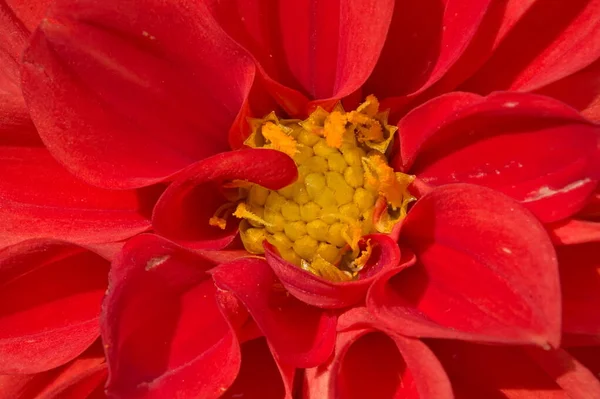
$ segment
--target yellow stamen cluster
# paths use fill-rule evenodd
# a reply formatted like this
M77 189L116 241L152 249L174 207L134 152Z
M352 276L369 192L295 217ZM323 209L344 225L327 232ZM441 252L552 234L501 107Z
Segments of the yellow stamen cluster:
M375 232L388 232L398 220L397 214L405 215L408 203L414 199L406 190L413 177L396 172L387 164L386 153L397 128L387 124L387 115L379 112L379 103L372 95L357 110L346 113L340 105L330 113L318 107L305 121L279 120L273 113L262 119L250 121L254 133L245 141L248 146L275 149L290 155L298 166L298 181L282 189L273 191L252 184L244 201L239 203L233 215L241 219L240 232L243 243L248 251L255 254L263 254L262 241L266 240L278 249L283 258L314 274L332 281L347 281L353 279L368 260L372 250L370 240L362 252L359 247L360 237ZM383 200L389 209L383 211L385 223L374 220L375 204Z

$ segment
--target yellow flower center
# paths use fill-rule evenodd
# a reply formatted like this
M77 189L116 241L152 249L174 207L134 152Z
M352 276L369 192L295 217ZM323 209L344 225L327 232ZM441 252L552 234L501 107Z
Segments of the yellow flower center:
M248 252L255 254L264 254L262 243L266 240L278 249L284 259L314 274L332 281L347 281L355 279L368 260L372 250L370 240L359 249L359 242L362 236L373 233L389 233L395 224L405 216L409 202L415 200L406 189L414 177L396 172L388 165L386 154L397 128L387 124L387 113L379 113L379 104L375 96L371 96L354 111L347 112L339 105L330 113L321 108L316 109L305 121L278 119L273 113L262 119L251 120L252 134L244 143L251 147L276 149L292 157L298 168L298 178L296 182L280 190L272 191L255 184L237 184L245 193L245 199L238 204L232 215L243 220L240 225L241 239ZM216 214L209 223L222 229L225 225L225 220ZM232 206L217 210L219 214Z

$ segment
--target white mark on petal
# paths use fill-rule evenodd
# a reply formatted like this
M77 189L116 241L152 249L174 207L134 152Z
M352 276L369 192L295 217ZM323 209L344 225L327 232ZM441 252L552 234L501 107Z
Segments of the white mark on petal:
M501 247L502 251L508 254L512 254L512 250L508 249L510 248L502 247L502 249Z
M516 102L507 102L502 105L507 108L513 108L515 107L520 103Z
M156 38L155 36L151 35L146 31L142 31L142 35L145 37L149 38L151 40L155 40Z
M586 179L579 180L569 184L559 189L553 189L546 185L539 188L539 189L532 192L524 199L524 202L529 202L538 200L552 196L556 194L567 193L580 187L590 182L592 180L589 178L584 178Z
M147 261L145 268L146 271L148 271L155 268L159 266L165 262L170 258L170 255L164 255L162 256L154 257Z

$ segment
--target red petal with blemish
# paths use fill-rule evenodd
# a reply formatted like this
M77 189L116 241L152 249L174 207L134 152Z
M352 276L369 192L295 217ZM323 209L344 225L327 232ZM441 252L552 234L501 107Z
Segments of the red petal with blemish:
M559 398L590 399L600 396L600 383L588 369L565 351L561 349L546 351L542 349L513 346L493 346L479 345L457 341L436 341L428 343L441 361L451 380L456 396L465 399L496 398L518 399L529 398Z
M563 302L563 331L571 334L590 335L600 336L600 298L600 241L586 244L562 246L557 249Z
M284 0L228 0L210 2L214 15L227 32L253 55L265 80L267 88L289 114L295 116L305 116L308 100L340 99L359 89L371 73L385 41L394 7L394 2L390 0L317 1L313 0L288 1Z
M408 213L400 233L400 243L410 247L416 254L418 264L398 272L391 270L374 282L367 296L367 305L370 311L393 330L404 335L420 337L439 337L480 341L558 346L560 340L561 310L557 261L553 246L541 224L525 209L508 197L487 188L464 184L454 184L438 188L420 199Z
M52 158L46 149L39 147L0 146L0 168L3 172L0 181L0 248L26 239L42 237L65 240L81 244L114 242L125 239L150 228L149 216L143 216L145 210L152 207L156 195L148 190L124 190L116 191L97 188L76 179Z
M573 110L552 99L536 95L513 93L496 93L486 97L465 93L451 93L435 99L415 109L399 123L400 153L392 162L396 168L415 174L425 183L434 186L457 182L473 183L496 189L518 200L545 222L551 222L565 218L581 210L596 186L600 170L600 151L596 145L600 128L588 122Z
M211 272L216 285L219 289L230 291L244 304L263 333L279 359L284 363L303 368L315 366L327 360L333 350L336 334L335 330L337 318L332 313L305 304L289 294L281 285L267 263L263 259L248 258L221 265Z
M48 370L68 362L84 351L100 334L99 324L100 306L106 289L109 263L98 255L72 244L47 240L31 240L0 250L0 353L0 374L13 373L31 374Z
M151 0L136 2L121 2L58 0L34 34L24 56L22 87L33 121L50 152L74 174L92 184L108 188L129 188L146 186L160 181L189 165L206 157L227 149L227 133L246 99L255 75L255 67L250 56L230 39L213 19L203 2Z
M374 234L363 237L372 240L373 252L367 263L361 272L364 277L354 281L338 283L329 281L312 274L282 259L271 244L264 243L267 261L286 289L297 298L304 302L317 307L331 309L348 307L364 300L366 293L376 276L391 268L395 268L400 265L400 251L397 245L390 237L379 234Z
M152 235L141 235L130 240L113 263L110 275L110 286L103 305L102 332L109 368L108 394L114 397L125 397L163 398L177 395L182 398L216 398L232 383L238 373L240 361L239 344L228 318L232 315L224 314L217 303L215 286L205 271L213 265L201 257L185 250L162 238Z
M272 355L268 345L264 339L260 338L246 342L242 346L242 362L240 371L232 386L226 391L222 397L224 399L234 399L238 398L251 399L292 399L291 394L295 369L290 366L282 364L275 359Z
M297 177L297 169L293 160L282 152L264 149L248 149L219 154L194 164L181 173L176 181L169 186L160 198L154 210L153 219L153 226L159 234L187 246L202 249L222 249L232 242L236 235L238 222L232 215L227 221L227 226L225 230L209 225L209 220L220 206L229 202L221 193L222 183L234 180L245 180L273 190L282 188L292 183Z

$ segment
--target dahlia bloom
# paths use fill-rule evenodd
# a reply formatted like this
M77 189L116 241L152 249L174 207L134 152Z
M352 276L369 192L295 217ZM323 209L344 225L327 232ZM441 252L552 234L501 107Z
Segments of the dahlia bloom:
M477 1L272 0L142 1L61 0L26 3L14 0L0 2L0 284L0 397L231 398L600 398L600 190L600 1L483 0Z

